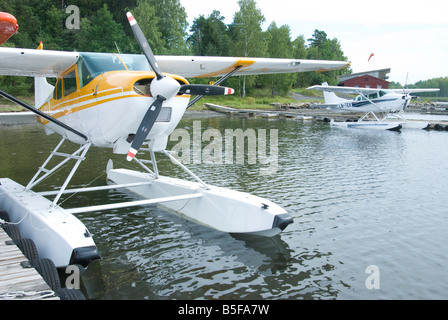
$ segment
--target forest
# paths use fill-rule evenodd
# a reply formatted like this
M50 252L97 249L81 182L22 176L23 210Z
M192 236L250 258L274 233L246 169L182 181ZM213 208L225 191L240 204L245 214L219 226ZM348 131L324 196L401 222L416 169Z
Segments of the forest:
M337 39L329 39L324 31L316 30L310 40L301 35L293 39L288 25L279 26L274 22L265 30L261 30L265 19L258 8L255 0L239 0L239 9L230 25L224 23L225 18L216 10L208 16L196 16L191 26L188 25L186 11L178 0L21 0L4 0L0 10L11 13L17 18L19 25L19 32L9 39L3 46L27 48L36 48L42 40L45 49L87 52L107 52L142 53L126 18L126 11L132 11L153 50L156 55L183 55L263 57L335 60L349 60L344 55ZM234 87L240 95L250 94L253 89L264 89L273 95L284 95L293 87L303 87L325 81L335 85L340 74L350 72L350 69L319 73L315 72L295 74L240 77L228 78L226 85ZM33 90L33 79L17 77L0 77L0 85L4 90L16 95L25 95ZM212 79L189 79L194 83L210 81ZM72 8L79 9L78 22Z
M403 86L399 83L392 82L390 85L390 88L399 89L403 88L403 87L411 89L414 88L439 88L441 92L435 93L419 93L418 96L425 97L448 97L448 77L438 77L440 78L435 78L424 80L419 81L414 84L404 85Z
M36 48L42 40L45 49L87 52L104 52L141 53L140 47L135 39L126 17L126 12L131 11L137 20L153 50L156 55L189 55L259 57L332 60L348 61L337 38L329 39L325 31L315 29L311 38L307 39L302 35L292 36L288 25L278 25L273 21L266 30L261 29L266 18L258 8L256 0L238 0L239 10L234 13L232 24L225 24L225 19L219 11L214 11L208 16L201 15L194 18L192 25L188 24L186 11L178 0L4 0L0 7L0 11L9 12L17 18L20 30L2 46L29 48ZM284 95L294 88L303 88L326 81L332 85L336 85L340 74L351 73L351 68L320 73L314 72L293 74L234 77L229 78L225 84L234 88L242 97L256 89L263 89L271 95ZM33 82L31 78L0 76L0 87L11 94L20 96L32 94ZM188 79L193 83L206 83L214 79ZM442 78L440 82L448 88L448 78Z

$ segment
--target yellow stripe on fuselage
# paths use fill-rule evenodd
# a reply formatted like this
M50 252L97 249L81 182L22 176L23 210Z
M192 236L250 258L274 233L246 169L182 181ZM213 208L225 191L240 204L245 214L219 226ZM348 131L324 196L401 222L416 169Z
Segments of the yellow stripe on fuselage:
M77 106L72 106L68 108L64 109L63 107L57 108L62 110L50 115L54 118L57 119L70 114L90 108L105 103L117 100L124 99L132 97L141 97L143 96L130 92L128 93L130 94L106 98L99 100L95 97L89 99L84 101ZM42 118L38 117L39 122L44 125L50 122ZM63 103L66 104L68 103Z
M138 81L144 79L151 79L155 78L155 72L123 71L112 71L98 76L87 85L63 98L58 100L51 98L48 102L41 106L40 110L49 114L53 117L57 119L67 115L109 102L117 100L135 97L151 97L150 95L146 96L137 94L133 89L134 84ZM173 75L168 75L180 81L188 84L188 81L182 77ZM50 122L38 116L38 121L44 125ZM177 97L190 97L190 95L183 95Z

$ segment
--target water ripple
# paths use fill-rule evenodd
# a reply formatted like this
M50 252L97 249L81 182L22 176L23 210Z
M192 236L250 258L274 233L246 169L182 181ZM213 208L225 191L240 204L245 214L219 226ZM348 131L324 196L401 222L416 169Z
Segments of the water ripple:
M256 194L278 203L292 214L295 220L282 234L271 239L224 234L184 220L168 210L155 206L86 213L78 215L93 235L103 259L90 268L85 292L92 299L439 299L445 297L448 289L445 279L445 270L448 217L448 203L445 195L448 176L448 141L446 133L411 130L400 133L339 130L322 123L306 123L288 120L272 121L228 118L204 119L201 128L216 127L222 132L227 128L277 129L279 133L278 171L271 175L260 175L261 164L188 165L194 172L208 183ZM48 140L40 129L32 127L1 128L0 150L17 150L5 152L0 160L0 175L26 183L43 160L58 141L51 135ZM79 187L87 182L105 184L104 169L109 156L120 165L129 166L120 157L105 150L94 149L72 182ZM65 201L65 207L133 200L135 195L112 191L73 196ZM372 291L366 288L366 268L370 265L377 265L381 273L381 289ZM174 168L168 160L160 160L159 169L165 175L182 175L182 171ZM192 130L192 119L181 121L180 126ZM50 180L48 188L56 188L60 180ZM42 141L38 146L29 141Z

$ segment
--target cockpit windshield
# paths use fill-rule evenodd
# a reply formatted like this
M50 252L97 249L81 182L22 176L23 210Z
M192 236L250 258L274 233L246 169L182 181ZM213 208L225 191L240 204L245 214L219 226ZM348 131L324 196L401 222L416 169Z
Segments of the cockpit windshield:
M102 73L110 71L126 70L126 68L121 61L116 55L107 53L82 53L81 56L87 68L91 74L94 77Z
M148 62L145 56L144 55L132 54L118 54L118 55L126 65L129 70L134 71L152 71Z
M98 76L103 73L113 71L124 71L128 70L135 71L152 71L149 64L144 55L130 54L95 53L81 53L81 56L78 62L78 70L81 88Z

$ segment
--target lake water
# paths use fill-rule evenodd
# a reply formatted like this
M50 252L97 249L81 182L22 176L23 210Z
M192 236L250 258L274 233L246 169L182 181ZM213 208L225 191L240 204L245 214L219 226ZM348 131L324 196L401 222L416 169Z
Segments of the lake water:
M216 128L224 135L225 129L266 129L266 133L278 132L278 153L276 170L269 175L259 173L264 164L192 164L187 166L207 183L252 193L266 198L284 207L295 219L280 235L270 238L228 235L187 221L160 207L143 207L79 214L79 218L92 234L103 259L92 263L83 275L83 292L90 299L396 299L448 299L447 267L448 219L447 185L448 181L448 132L403 129L401 133L333 128L322 122L211 117L199 119L183 119L178 127L191 133L196 121L200 121L201 129ZM0 177L8 177L25 185L59 140L59 135L46 136L42 128L36 125L0 126ZM113 155L110 150L92 148L73 180L72 186L106 184L105 170L107 159L112 158L116 167L129 167L123 156ZM64 198L63 208L134 199L134 195L111 190ZM162 175L183 175L167 160L161 160L158 167ZM55 176L36 190L49 190L61 184L63 178ZM177 143L170 142L168 149Z

